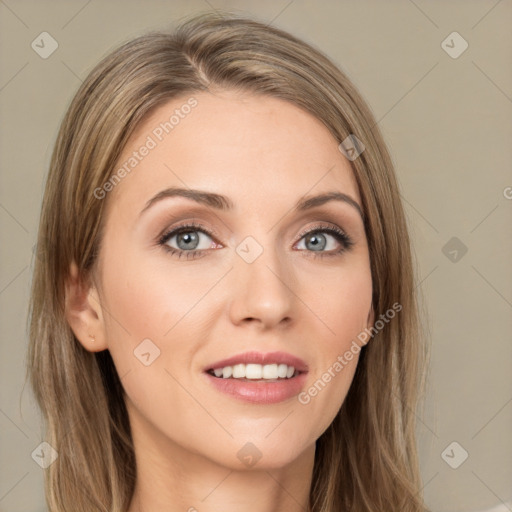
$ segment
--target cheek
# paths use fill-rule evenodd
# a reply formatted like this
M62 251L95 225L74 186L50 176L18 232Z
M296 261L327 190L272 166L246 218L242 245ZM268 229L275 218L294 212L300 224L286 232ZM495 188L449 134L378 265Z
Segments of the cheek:
M349 390L358 363L362 341L367 341L367 337L361 336L367 326L368 315L371 307L372 287L371 273L369 267L362 265L339 272L330 279L324 279L319 291L309 294L311 309L320 319L322 336L318 337L316 341L317 363L310 373L304 392L298 396L299 407L303 408L303 412L316 420L317 436L321 435L337 414Z
M204 411L190 397L182 383L187 383L186 389L190 388L188 373L191 359L204 337L204 327L197 319L207 301L199 301L213 283L190 280L190 272L171 272L160 263L148 265L135 252L121 262L104 267L105 315L106 333L110 351L128 399L128 404L132 413L131 421L148 421L152 425L157 425L160 431L172 433L184 442L192 436L193 426L197 423L194 418L200 417L206 422ZM110 257L110 261L120 261Z
M323 275L321 282L317 280L320 285L316 290L314 284L308 286L303 295L309 297L308 301L312 312L323 322L322 352L332 357L333 351L345 350L347 344L367 327L368 316L371 308L372 292L372 283L370 267L361 263L347 267L329 275Z
M199 278L190 272L177 270L170 272L168 264L163 257L148 265L148 255L138 257L136 252L123 259L121 263L105 268L105 306L110 314L106 318L109 331L114 335L111 340L115 343L117 339L128 339L135 344L146 338L167 343L171 334L179 329L181 322L193 313L198 303L215 281L215 276L210 276L206 279ZM117 261L114 257L110 261Z
M171 397L179 403L180 397L186 402L189 398L181 392L179 382L183 382L189 377L187 373L195 354L207 339L213 317L212 310L215 306L215 293L207 293L220 278L216 275L198 275L190 270L181 270L175 263L173 267L165 258L153 258L150 265L148 255L134 251L122 259L115 257L113 251L105 261L112 262L104 267L104 297L106 334L111 355L128 396L142 409L148 408L147 415L159 415L158 397Z

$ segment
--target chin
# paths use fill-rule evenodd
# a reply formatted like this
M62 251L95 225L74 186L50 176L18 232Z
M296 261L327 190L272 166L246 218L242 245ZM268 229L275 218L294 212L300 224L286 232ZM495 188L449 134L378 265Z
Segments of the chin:
M265 437L258 439L253 436L246 441L231 443L230 451L236 455L224 461L229 468L235 470L275 470L286 467L294 462L298 459L307 455L309 451L308 446L314 454L314 440L307 446L302 445L302 440L295 440L289 436L285 438L277 435L270 441L271 433L269 438L265 439Z

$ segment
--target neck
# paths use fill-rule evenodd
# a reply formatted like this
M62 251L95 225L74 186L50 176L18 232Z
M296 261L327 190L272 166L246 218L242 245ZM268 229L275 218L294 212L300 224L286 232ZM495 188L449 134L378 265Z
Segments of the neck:
M314 463L315 445L310 446L294 460L283 467L271 467L258 463L249 468L235 468L220 464L171 442L167 437L164 443L155 432L150 434L146 429L132 429L137 467L137 480L132 500L128 512L212 512L220 510L224 512L278 512L284 510L288 512L307 512L309 508L309 496Z

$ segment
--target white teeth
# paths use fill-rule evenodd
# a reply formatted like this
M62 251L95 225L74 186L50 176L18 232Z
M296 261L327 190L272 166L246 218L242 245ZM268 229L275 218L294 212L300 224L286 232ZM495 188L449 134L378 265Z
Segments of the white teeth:
M283 364L279 364L277 369L278 377L282 378L286 378L288 369L287 365Z
M258 380L265 379L271 380L290 378L295 374L295 367L284 364L270 364L266 365L254 364L239 364L232 366L227 366L223 368L217 368L213 370L214 376L221 378L242 378Z
M278 365L276 364L269 364L271 365L267 365L263 366L263 370L262 374L263 378L268 379L277 379L278 377Z
M233 366L233 372L232 374L233 378L244 378L245 376L245 365L243 364L238 364Z
M245 367L245 377L248 379L261 379L262 377L262 366L258 364L247 364Z

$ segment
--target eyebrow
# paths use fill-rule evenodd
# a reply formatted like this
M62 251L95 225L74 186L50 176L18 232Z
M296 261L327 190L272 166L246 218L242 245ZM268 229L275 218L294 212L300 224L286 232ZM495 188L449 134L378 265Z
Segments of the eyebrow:
M181 197L192 200L198 203L218 210L227 211L234 209L234 204L228 197L215 193L194 189L190 189L175 187L171 187L161 191L149 200L140 213L141 215L156 203L164 199L172 197ZM306 198L301 198L295 205L294 210L299 212L308 210L322 205L332 201L338 201L348 204L357 210L364 222L364 214L360 205L350 196L344 193L332 191Z

